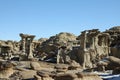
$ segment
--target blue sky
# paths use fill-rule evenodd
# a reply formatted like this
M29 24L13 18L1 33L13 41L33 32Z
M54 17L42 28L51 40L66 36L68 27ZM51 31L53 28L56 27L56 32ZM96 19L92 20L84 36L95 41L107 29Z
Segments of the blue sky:
M53 35L57 34L61 32L68 32L72 33L76 35L79 35L81 31L85 30L94 29L100 29L101 31L105 31L105 30L110 28L114 26L119 26L120 24L120 0L0 0L0 40L20 40L19 33L31 34L36 35L36 39L38 39L42 37L46 37L48 38Z

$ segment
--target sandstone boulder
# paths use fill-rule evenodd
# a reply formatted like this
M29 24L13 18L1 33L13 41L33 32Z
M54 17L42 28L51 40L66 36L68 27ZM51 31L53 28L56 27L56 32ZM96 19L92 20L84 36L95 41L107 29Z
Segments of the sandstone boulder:
M40 64L37 62L32 61L31 63L30 61L30 65L33 70L40 70L41 68Z
M112 63L119 65L120 65L120 59L113 56L109 56L108 60Z
M21 74L22 79L33 79L34 77L35 74L36 76L36 71L32 70L28 70L26 71L20 71L20 76Z
M55 80L73 80L78 77L76 76L78 75L73 74L58 74L57 76L56 74Z
M48 71L42 70L41 71L37 71L37 75L39 76L35 76L39 79L38 80L41 78L43 80L55 80L52 78L56 75Z
M84 73L78 72L80 73L76 73L76 74L78 78L78 80L103 80L100 78L101 77L96 74L90 73Z
M0 78L9 78L14 72L12 63L8 62L0 62Z
M42 78L38 75L34 75L34 80L42 80Z
M66 65L60 64L55 66L56 72L66 72L68 70L68 66Z
M82 69L82 68L79 63L75 62L77 61L72 60L69 67L67 68L70 70L76 70L80 68Z

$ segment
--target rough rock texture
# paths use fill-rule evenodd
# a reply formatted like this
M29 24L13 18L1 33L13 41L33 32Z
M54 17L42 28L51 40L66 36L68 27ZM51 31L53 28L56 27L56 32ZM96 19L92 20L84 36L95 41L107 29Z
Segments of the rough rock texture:
M70 45L70 43L68 43L76 40L76 36L74 34L68 33L58 33L60 34L56 34L56 35L51 37L47 40L44 42L43 43L40 48L42 50L47 53L51 52L49 51L54 51L58 49L60 45L61 46Z
M104 32L111 34L110 35L111 39L110 38L110 43L111 55L116 57L119 58L120 58L120 26L117 26L113 27L110 29Z
M42 38L38 40L33 40L35 36L33 35L24 34L20 34L21 39L19 42L8 40L9 41L4 41L0 40L0 63L1 61L0 65L0 78L7 78L16 79L21 77L23 79L27 79L34 78L37 80L61 80L59 79L68 80L84 80L88 79L92 80L96 79L97 80L101 80L97 75L85 74L81 71L87 72L87 70L93 71L95 70L99 71L100 68L102 70L101 71L105 72L105 70L114 69L113 74L118 74L120 63L120 26L117 26L103 32L101 32L97 29L88 30L82 31L80 35L76 36L73 34L65 32L60 33L53 36L48 39L44 38ZM7 62L5 61L11 61L14 66L13 68L8 63L3 64L3 62ZM52 62L51 64L46 62ZM79 74L79 72L82 72L82 73ZM65 66L62 65L64 64Z
M115 64L120 65L120 59L113 56L109 56L109 58L108 59L113 63L117 63Z
M116 67L113 71L112 74L120 74L120 67Z
M56 72L60 72L58 73L62 72L66 72L68 70L68 66L66 65L60 64L55 66Z
M83 73L71 74L73 73L69 74L60 74L56 75L55 80L88 80L86 79L93 80L102 80L100 77L94 74L89 74Z
M40 70L41 68L40 64L37 62L30 62L30 65L33 70Z
M23 80L24 79L33 79L34 77L35 74L36 76L36 71L32 70L27 70L25 71L21 71L20 74Z
M69 70L73 70L82 69L81 65L80 64L73 60L71 60L70 65L68 68Z
M80 47L78 52L79 62L83 67L84 68L91 68L95 67L92 65L97 61L95 60L99 60L103 57L100 56L108 56L109 52L109 34L107 33L101 33L98 29L95 29L91 30L86 30L82 32L78 39L80 39Z
M12 63L8 62L0 62L0 78L9 78L14 72Z

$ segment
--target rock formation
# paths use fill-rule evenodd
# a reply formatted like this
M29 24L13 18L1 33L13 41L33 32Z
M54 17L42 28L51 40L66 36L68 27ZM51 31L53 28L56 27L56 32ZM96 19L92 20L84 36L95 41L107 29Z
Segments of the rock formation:
M113 74L119 74L120 67L120 27L118 26L117 26L103 32L101 32L97 29L88 30L82 31L80 35L76 36L73 34L65 32L60 33L53 36L48 39L44 38L40 38L39 40L34 40L35 35L30 35L21 33L20 35L21 39L19 42L15 41L7 40L9 41L4 41L0 40L0 78L10 80L32 79L39 80L84 80L88 79L92 80L96 79L97 80L102 80L99 76L95 74L90 74L95 71L100 71L104 72L107 70L113 70Z
M33 35L22 34L21 32L20 36L22 40L21 43L22 52L25 54L27 54L28 59L32 59L33 57L33 53L32 42L35 36Z

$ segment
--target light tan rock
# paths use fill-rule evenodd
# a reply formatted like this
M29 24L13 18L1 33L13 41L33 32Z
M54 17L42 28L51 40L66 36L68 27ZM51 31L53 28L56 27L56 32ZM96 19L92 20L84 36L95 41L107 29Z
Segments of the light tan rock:
M73 60L71 60L70 66L67 68L70 70L76 70L81 68L82 69L82 67L80 65L80 64Z
M90 73L82 73L80 72L75 74L78 76L78 79L83 80L103 80L100 78L101 77L96 74Z
M22 79L29 79L34 78L34 75L36 75L36 71L32 70L28 70L26 71L20 71L20 75L22 76Z
M68 70L68 66L67 65L59 64L55 66L56 72L66 72Z
M113 56L109 56L109 58L107 58L111 61L109 62L115 63L119 65L120 65L120 59Z
M77 75L70 73L72 74L59 74L55 76L55 80L73 80L78 77L77 76Z
M40 70L42 71L38 71L37 74L38 75L40 76L42 80L54 80L53 77L55 75L48 71Z
M0 78L9 78L14 72L12 63L8 62L0 62Z
M42 80L42 78L38 75L34 75L34 79L37 80Z
M30 65L33 70L40 70L41 68L40 64L37 62L32 61L31 63L30 61Z

